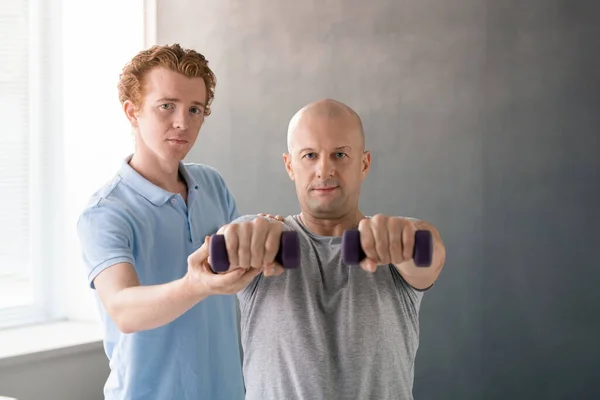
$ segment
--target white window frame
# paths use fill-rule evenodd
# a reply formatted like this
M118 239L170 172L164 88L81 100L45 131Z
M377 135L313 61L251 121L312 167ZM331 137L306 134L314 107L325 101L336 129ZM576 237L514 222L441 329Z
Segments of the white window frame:
M75 138L88 140L80 135L82 107L75 107L80 114L74 122L70 117L74 100L72 91L73 83L82 78L81 73L71 80L69 74L73 72L73 49L87 44L85 37L95 34L102 22L95 20L87 26L82 18L95 18L96 14L79 3L50 0L30 0L30 56L31 102L30 106L31 164L31 256L31 280L35 297L30 305L0 308L0 334L4 329L64 321L98 322L99 316L95 307L92 290L86 286L86 276L76 234L75 217L81 206L81 198L91 196L92 185L97 188L99 184L97 171L92 171L95 176L88 182L80 182L78 174L69 174L88 153L103 172L113 171L115 154L123 153L123 143L116 143L109 155L106 150L95 147L97 137L90 137L90 143L82 144L82 149L72 142ZM129 3L129 12L139 6L143 8L143 33L143 42L140 46L148 47L157 43L157 0L136 0L137 4ZM111 76L117 76L118 70L108 76L103 75L102 89L113 90L116 99L116 83ZM123 8L118 0L111 1L91 6L103 8L106 15L109 6L117 12ZM127 52L120 48L121 58L141 49L129 41ZM73 37L75 25L89 30L82 33L83 38ZM97 45L104 38L92 37L91 46ZM123 129L121 140L128 141L128 129ZM80 190L75 196L67 191ZM92 72L104 74L104 69ZM111 71L117 65L112 62ZM131 18L131 14L122 17Z
M81 158L80 151L84 155L96 150L93 143L86 148L73 148L73 139L79 135L80 118L75 125L69 117L72 112L73 98L67 89L74 81L69 78L68 63L73 61L73 48L80 44L74 42L72 22L87 27L81 18L96 18L95 10L85 11L81 3L49 0L30 0L30 58L31 100L30 108L31 166L31 244L31 280L35 297L30 305L0 308L0 334L4 329L64 321L98 321L99 317L94 303L92 290L86 286L85 272L77 239L74 215L81 205L81 198L92 194L89 182L84 182L83 189L70 172ZM129 3L129 11L138 6L143 7L143 46L147 47L156 43L157 21L157 0L136 0L138 5ZM106 80L102 88L113 90L116 99L116 82L111 78L119 73L115 71L101 77ZM115 0L104 3L93 4L86 7L111 7L116 12L122 9L121 3ZM105 22L94 20L89 25L89 31L83 32L82 36L94 34L100 25L109 27ZM99 166L100 170L113 171L114 159ZM128 43L127 56L139 46ZM66 190L79 190L74 201L72 192L67 196ZM122 152L122 143L116 143L116 152ZM128 131L123 129L122 136L127 140ZM105 74L105 70L97 70L93 73ZM91 158L98 162L98 154ZM94 187L101 183L95 180ZM131 14L122 17L131 18Z
M62 112L60 98L60 63L61 57L60 11L59 4L46 0L28 0L29 8L28 20L29 46L29 76L30 90L29 105L30 171L30 253L31 267L29 276L33 291L33 302L27 305L0 308L0 329L60 319L62 316L60 310L61 298L58 294L62 292L59 280L55 279L56 267L64 257L60 244L64 235L64 227L61 223L64 212L61 207L63 192L61 188L62 165L60 133L61 116Z

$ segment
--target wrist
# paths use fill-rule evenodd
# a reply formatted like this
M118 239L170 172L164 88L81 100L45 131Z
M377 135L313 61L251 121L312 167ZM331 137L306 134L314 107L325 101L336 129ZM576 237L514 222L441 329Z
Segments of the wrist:
M179 286L178 290L181 290L185 298L196 303L201 301L210 295L208 291L204 286L199 280L194 278L189 272L184 277L179 280Z
M407 260L399 264L395 264L395 266L398 270L404 277L408 277L412 278L419 277L429 272L426 268L417 267L412 259L411 260Z

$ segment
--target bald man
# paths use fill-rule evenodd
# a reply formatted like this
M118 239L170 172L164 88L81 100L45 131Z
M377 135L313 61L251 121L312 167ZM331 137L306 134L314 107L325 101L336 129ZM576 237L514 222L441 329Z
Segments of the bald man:
M361 185L370 169L370 154L366 150L361 119L352 109L334 100L326 99L307 105L292 118L288 131L288 152L283 155L286 170L295 185L301 212L280 222L255 216L245 216L220 230L225 236L232 268L261 268L263 272L238 294L241 308L241 333L244 355L243 372L247 391L246 398L252 400L412 399L414 363L419 341L419 307L424 292L434 284L445 262L445 248L435 227L423 221L382 215L367 217L358 208ZM300 236L302 263L299 269L285 271L273 261L282 230L296 230ZM359 267L343 264L341 260L341 236L345 230L358 227L367 258ZM429 268L417 268L413 261L414 233L418 228L432 231L434 242L433 262Z

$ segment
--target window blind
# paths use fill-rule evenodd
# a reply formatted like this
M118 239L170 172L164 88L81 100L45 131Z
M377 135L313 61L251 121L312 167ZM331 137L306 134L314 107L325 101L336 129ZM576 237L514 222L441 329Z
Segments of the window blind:
M31 135L29 122L30 80L29 54L30 50L29 23L29 3L25 0L2 1L0 3L0 184L0 278L5 277L25 278L29 275L30 257L30 167L30 155Z

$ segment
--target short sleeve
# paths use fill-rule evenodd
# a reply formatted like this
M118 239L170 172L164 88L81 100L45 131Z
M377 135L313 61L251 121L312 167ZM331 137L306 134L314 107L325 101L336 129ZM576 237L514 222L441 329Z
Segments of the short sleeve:
M417 289L410 285L402 276L394 265L390 264L389 266L390 272L395 283L396 288L403 302L408 309L410 315L417 319L421 302L425 292L429 289Z
M226 204L228 216L228 220L229 222L233 221L241 216L241 215L237 207L236 201L225 181L223 177L217 172L217 175L221 185L225 193Z
M94 280L97 275L104 270L116 264L125 262L134 265L133 250L133 230L124 213L100 204L84 211L78 220L77 229L83 260L87 272L88 282L91 288L95 290Z
M227 187L226 185L225 187L226 189L227 203L229 215L229 220L232 221L240 217L241 214L237 208L237 205L235 199Z

